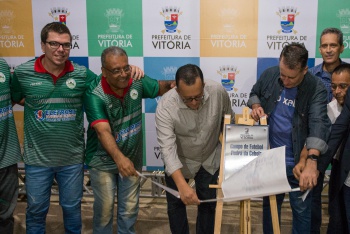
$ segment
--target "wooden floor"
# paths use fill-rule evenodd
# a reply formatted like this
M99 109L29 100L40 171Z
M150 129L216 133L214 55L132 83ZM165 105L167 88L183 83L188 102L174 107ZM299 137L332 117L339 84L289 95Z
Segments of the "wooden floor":
M136 225L136 233L141 234L157 234L170 233L166 210L166 198L140 198L140 209L138 219ZM239 202L235 202L231 203L225 203L223 210L222 233L239 233ZM52 200L47 220L47 226L46 233L53 234L60 234L64 233L64 230L62 218L62 212L57 200L57 195L52 196ZM90 197L84 197L82 205L82 211L83 229L82 233L87 234L92 233L92 219L93 213L92 209L93 201L93 197L89 196ZM262 233L262 201L251 201L251 227L252 233ZM25 210L26 206L25 195L19 201L15 213L15 234L25 234ZM289 206L289 202L284 202L282 209L281 226L281 233L291 233L291 226L292 214ZM188 206L188 216L190 224L190 232L195 234L196 206ZM327 211L327 204L323 204L323 221L321 233L326 233L326 229L328 220ZM114 227L116 230L116 221L114 221Z

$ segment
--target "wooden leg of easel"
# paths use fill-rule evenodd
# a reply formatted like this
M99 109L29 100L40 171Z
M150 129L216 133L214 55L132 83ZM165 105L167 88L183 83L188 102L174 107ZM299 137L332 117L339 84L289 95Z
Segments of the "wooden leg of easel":
M251 225L250 208L250 200L245 200L240 202L240 233L243 234L250 234L251 232Z
M277 204L276 197L275 195L271 195L270 197L269 195L270 206L272 221L273 226L273 230L274 234L280 234L279 218L278 217Z
M220 234L221 232L222 217L223 207L223 201L217 201L215 217L215 221L214 232L216 234ZM223 196L222 189L217 189L217 198L222 198Z

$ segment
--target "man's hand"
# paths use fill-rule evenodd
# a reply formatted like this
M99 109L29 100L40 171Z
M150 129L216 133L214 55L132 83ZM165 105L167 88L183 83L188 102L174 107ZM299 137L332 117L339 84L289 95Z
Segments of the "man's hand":
M133 65L130 65L132 69L131 72L131 76L134 80L138 80L142 78L143 76L144 78L144 71L138 67Z
M182 201L185 205L198 205L200 204L200 200L198 198L194 189L192 188L187 184L187 183L177 189L179 189L179 194Z
M131 176L138 176L138 175L134 167L134 165L129 158L120 155L116 161L115 161L117 165L119 173L124 177Z
M300 176L302 173L305 167L306 162L304 161L299 161L299 162L293 169L293 173L296 179L299 180L300 180Z
M317 169L317 161L316 161L309 159L306 161L305 167L300 176L299 184L301 191L307 190L308 189L312 189L317 183L317 179L319 175L319 171Z
M261 117L266 116L267 116L264 111L260 104L253 104L252 107L251 117L256 121L259 121Z
M306 146L304 146L300 154L300 158L298 163L293 169L293 173L296 179L299 180L300 180L300 176L304 169L306 164L308 154L308 150L307 150Z

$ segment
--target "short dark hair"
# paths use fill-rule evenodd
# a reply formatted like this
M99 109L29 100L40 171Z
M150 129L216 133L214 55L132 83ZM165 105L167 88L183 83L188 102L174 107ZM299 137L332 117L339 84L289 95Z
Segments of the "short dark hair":
M321 41L323 35L330 34L336 34L338 39L338 42L342 47L343 43L343 35L342 31L337 28L327 28L323 30L320 37L320 47L322 42Z
M348 72L346 73L350 74L350 64L344 63L339 65L334 69L333 73L338 74L342 73L343 72Z
M55 32L59 34L68 34L70 37L70 42L72 42L72 36L70 32L70 31L66 25L59 22L53 22L45 25L41 31L41 42L46 43L48 36L49 32Z
M127 54L125 50L120 47L115 46L111 46L103 50L103 51L101 55L101 61L102 67L105 67L106 60L106 56L109 54L111 54L117 56L127 56Z
M282 51L280 55L280 61L281 61L283 57L283 63L290 69L294 69L298 68L299 65L301 70L307 66L308 56L308 52L304 45L298 43L292 42L292 43L285 46Z
M202 71L201 70L197 65L191 64L186 64L188 65L181 66L177 71L175 77L176 85L178 88L179 84L180 79L181 80L187 85L193 85L195 82L197 77L200 77L201 80L204 85L204 80Z

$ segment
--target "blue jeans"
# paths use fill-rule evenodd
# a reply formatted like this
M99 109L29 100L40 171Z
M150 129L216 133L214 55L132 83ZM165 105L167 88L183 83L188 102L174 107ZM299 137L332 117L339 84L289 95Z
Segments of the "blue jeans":
M90 172L91 183L94 196L94 202L93 209L94 213L93 220L93 233L109 234L113 233L113 219L115 196L117 191L117 200L118 204L117 209L117 225L119 234L130 233L135 233L135 228L134 226L138 215L139 207L140 177L122 177L117 174L102 171L92 168Z
M311 214L311 210L312 192L310 192L304 202L302 200L300 197L304 192L299 191L295 192L290 192L289 195L290 204L292 209L293 218L292 227L292 234L309 234L310 232ZM269 197L263 197L263 230L264 234L273 234L272 221L270 207ZM281 208L285 194L276 195L278 215L279 217L279 224L281 221L280 219L281 215ZM287 176L289 184L293 188L299 187L299 181L292 175Z
M13 165L0 169L0 233L4 233L11 234L13 233L14 223L13 213L17 203L18 193L18 173L17 164L13 164Z
M50 167L30 166L32 165L25 165L26 179L27 202L26 217L26 234L38 234L45 233L45 225L46 217L50 204L51 188L55 178L57 182L59 190L59 202L63 211L63 218L65 230L65 233L81 233L82 224L81 217L81 203L83 192L83 164L79 164L66 166Z
M181 200L170 194L166 193L166 195L168 206L168 215L169 219L170 227L172 234L189 234L189 229L186 208L185 204ZM196 227L196 233L201 234L210 234L214 233L215 212L216 206L216 202L212 202L210 203L201 203L198 207ZM199 199L203 200L216 198L216 189L210 189L208 184L217 184L217 180L219 171L218 169L214 175L212 175L208 172L202 167L201 167L194 178L196 187L196 192ZM174 181L171 177L165 175L165 180L167 186L173 189L178 190ZM188 179L185 180L188 182Z

